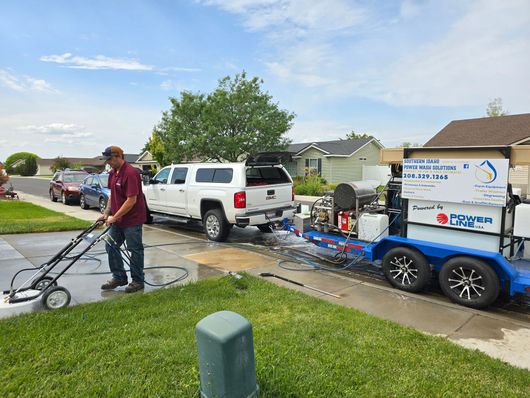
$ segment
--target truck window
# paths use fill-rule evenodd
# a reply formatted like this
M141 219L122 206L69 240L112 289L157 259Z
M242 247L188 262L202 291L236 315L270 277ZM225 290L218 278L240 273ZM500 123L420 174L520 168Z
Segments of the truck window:
M156 175L154 179L160 183L163 184L167 184L168 179L170 171L170 167L162 169L157 175Z
M277 184L289 183L291 182L288 176L283 168L275 167L252 167L247 169L246 173L247 183L246 185L249 186L270 185Z
M184 184L186 180L186 177L188 169L183 167L179 168L175 168L173 169L173 173L171 177L171 184Z
M233 176L233 170L229 168L204 168L197 170L196 178L196 182L204 182L225 183L231 183Z

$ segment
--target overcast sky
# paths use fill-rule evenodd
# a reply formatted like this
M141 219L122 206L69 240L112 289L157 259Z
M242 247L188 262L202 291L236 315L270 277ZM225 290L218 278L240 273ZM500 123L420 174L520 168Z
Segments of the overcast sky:
M332 0L130 0L98 1L64 0L36 1L0 1L0 161L16 151L31 151L44 158L60 156L96 157L107 145L120 145L128 153L138 153L169 104L168 98L184 91L209 92L215 89L219 78L246 70L249 76L263 77L264 87L281 107L297 114L294 126L288 135L295 143L338 139L353 130L372 134L386 146L396 146L405 141L422 144L452 120L484 117L488 102L501 96L505 108L512 114L530 113L530 0L360 1Z

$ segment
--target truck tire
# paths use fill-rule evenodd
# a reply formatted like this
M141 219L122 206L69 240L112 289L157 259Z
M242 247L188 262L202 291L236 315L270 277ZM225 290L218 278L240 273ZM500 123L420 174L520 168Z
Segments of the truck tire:
M206 212L203 219L203 224L206 235L209 240L215 241L222 242L226 240L231 229L229 224L224 215L221 209L213 209Z
M431 275L431 269L427 260L423 254L416 250L406 247L397 247L388 251L383 258L382 264L385 276L390 283L398 289L410 292L418 292L424 289L430 281Z
M448 260L443 266L439 274L439 283L442 290L446 296L454 302L464 306L478 309L487 307L493 303L498 297L500 290L500 282L493 268L477 258L460 256Z

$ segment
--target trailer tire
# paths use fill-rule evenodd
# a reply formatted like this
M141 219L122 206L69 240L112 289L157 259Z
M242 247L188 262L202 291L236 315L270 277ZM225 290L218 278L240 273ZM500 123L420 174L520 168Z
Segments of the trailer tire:
M439 274L439 283L442 290L446 296L454 302L464 306L478 309L487 307L493 303L498 297L500 290L500 282L493 268L477 258L459 256L452 258L444 264Z
M424 289L430 281L431 275L431 269L427 260L423 254L409 247L397 247L388 251L383 258L382 264L385 276L390 283L398 289L410 292L418 292Z
M53 310L66 307L69 305L71 298L69 291L65 288L61 286L54 286L47 289L44 293L42 297L42 302L45 308L49 310Z

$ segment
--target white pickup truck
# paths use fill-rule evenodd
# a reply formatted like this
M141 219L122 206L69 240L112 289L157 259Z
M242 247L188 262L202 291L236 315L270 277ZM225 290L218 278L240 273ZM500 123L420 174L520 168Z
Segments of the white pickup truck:
M293 217L296 209L292 179L281 164L256 162L254 163L204 163L176 164L162 168L143 188L149 213L186 219L202 220L207 238L216 241L225 241L233 225L242 227L257 226L262 232L270 232L271 222Z

